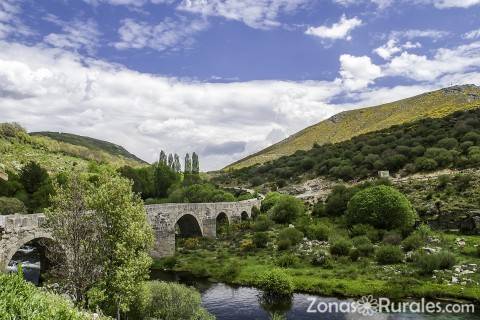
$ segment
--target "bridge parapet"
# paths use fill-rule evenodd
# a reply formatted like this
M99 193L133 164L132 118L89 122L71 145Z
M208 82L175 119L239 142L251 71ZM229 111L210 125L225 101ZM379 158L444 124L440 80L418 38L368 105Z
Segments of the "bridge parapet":
M0 229L5 233L17 232L21 230L26 230L40 228L45 222L45 215L41 213L37 214L31 214L25 215L19 214L3 216L0 216Z

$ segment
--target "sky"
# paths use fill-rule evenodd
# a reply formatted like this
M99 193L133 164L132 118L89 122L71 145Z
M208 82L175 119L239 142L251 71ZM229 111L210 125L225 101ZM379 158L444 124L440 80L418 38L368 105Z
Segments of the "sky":
M30 131L57 131L84 135L116 143L150 163L157 160L160 150L183 155L194 151L198 153L202 170L214 170L277 142L302 129L342 111L389 102L447 86L471 83L480 85L480 0L0 0L0 122L18 122Z

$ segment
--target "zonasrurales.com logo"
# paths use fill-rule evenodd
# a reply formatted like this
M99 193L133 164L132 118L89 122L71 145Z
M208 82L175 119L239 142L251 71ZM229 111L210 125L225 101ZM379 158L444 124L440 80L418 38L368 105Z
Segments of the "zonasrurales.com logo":
M367 296L365 296L360 299L356 301L356 311L364 316L372 316L379 311L378 308L379 308L379 304L377 299L376 299L371 295Z

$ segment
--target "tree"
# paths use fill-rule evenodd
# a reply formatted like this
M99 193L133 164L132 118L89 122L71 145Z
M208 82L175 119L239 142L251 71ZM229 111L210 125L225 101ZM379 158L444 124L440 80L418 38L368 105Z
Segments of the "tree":
M188 174L192 172L192 164L191 159L189 154L188 152L185 156L185 162L184 173Z
M57 251L63 250L63 257L58 261L62 266L66 266L69 270L59 271L61 283L74 285L77 299L86 300L85 294L91 307L102 306L107 313L116 314L119 320L121 314L128 311L141 284L148 276L151 263L149 251L153 242L153 233L148 223L142 200L132 192L132 183L109 169L103 169L92 183L76 177L70 177L64 187L56 187L58 193L53 197L52 206L47 212L47 223L59 245Z
M49 177L47 171L40 166L40 165L33 161L31 161L21 169L20 174L20 180L28 193L33 193L39 189L41 185L47 181Z
M159 164L162 164L167 165L167 157L166 153L162 150L161 150L159 158Z
M148 278L151 261L149 254L153 241L153 232L148 222L144 206L140 197L132 192L132 185L130 181L109 170L101 173L95 186L95 190L89 200L89 209L94 210L102 222L101 232L103 256L104 261L101 281L97 282L94 289L90 291L91 297L95 297L102 306L115 307L117 319L120 319L121 312L127 312L134 301L134 297L144 280Z
M299 216L304 213L305 210L304 203L300 200L292 196L282 195L274 206L271 208L270 213L273 220L278 223L290 223L294 220Z
M168 167L172 169L174 169L174 159L172 154L170 153L168 157Z
M179 173L180 171L181 173L181 167L180 160L178 154L175 153L174 158L174 166L175 172Z
M194 174L198 174L200 170L199 161L198 155L194 152L193 151L192 158L192 173Z
M76 172L67 175L64 185L54 184L55 192L51 199L52 205L46 211L46 222L55 241L49 248L49 259L56 262L51 271L64 290L73 298L77 305L85 305L87 293L103 276L105 262L103 256L105 249L103 245L105 232L103 223L100 216L90 209L88 202L95 192L90 184Z
M22 214L26 213L28 211L27 210L23 202L18 199L14 198L0 197L0 215Z
M168 190L178 179L177 174L168 166L162 165L164 164L159 164L155 169L154 173L154 177L155 195L157 197L163 198L168 196Z
M356 193L349 202L346 217L350 225L359 224L369 224L375 227L384 229L407 228L413 226L417 217L416 213L408 199L401 193L392 187L382 185L367 188Z

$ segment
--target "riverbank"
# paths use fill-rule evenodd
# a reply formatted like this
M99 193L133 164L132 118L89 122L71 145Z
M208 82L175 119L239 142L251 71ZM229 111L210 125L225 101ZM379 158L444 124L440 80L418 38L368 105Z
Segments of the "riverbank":
M468 284L466 277L459 279L461 283L455 284L451 283L449 271L438 273L434 275L420 275L417 269L410 263L400 263L389 265L380 265L368 258L361 258L357 261L352 261L347 257L340 257L333 259L329 265L321 267L311 265L310 261L299 257L289 266L282 267L291 277L295 287L295 292L342 298L353 298L371 295L396 299L416 298L460 300L465 300L480 303L480 276L478 272L468 272ZM155 261L153 269L170 270L178 272L189 272L196 276L208 278L216 282L222 282L234 285L251 286L255 287L258 283L258 276L271 269L279 267L285 254L276 252L267 248L247 253L240 253L235 247L232 240L214 241L202 240L198 247L190 249L180 248L175 257ZM470 246L477 241L479 237L465 237L466 247L455 249L458 265L478 264L479 259L470 254ZM457 236L444 234L442 238L451 240Z

